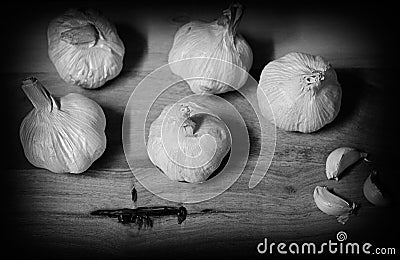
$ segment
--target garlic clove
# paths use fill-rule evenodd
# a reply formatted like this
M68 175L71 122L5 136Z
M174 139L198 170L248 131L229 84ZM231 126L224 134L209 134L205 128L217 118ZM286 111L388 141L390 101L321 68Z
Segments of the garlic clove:
M387 195L382 192L382 188L379 187L380 185L378 181L378 175L377 171L373 171L368 177L365 181L363 187L363 191L364 195L369 202L377 206L385 207L386 206L390 205L391 201L387 196Z
M314 190L313 196L316 204L319 209L323 212L329 215L336 217L338 222L342 224L345 224L349 218L349 216L353 214L357 206L354 202L350 203L336 195L330 192L327 187L317 186Z
M339 177L344 170L358 161L359 159L367 157L367 153L360 152L356 149L348 147L340 147L331 152L327 158L326 163L326 175L328 179L332 179L339 180Z

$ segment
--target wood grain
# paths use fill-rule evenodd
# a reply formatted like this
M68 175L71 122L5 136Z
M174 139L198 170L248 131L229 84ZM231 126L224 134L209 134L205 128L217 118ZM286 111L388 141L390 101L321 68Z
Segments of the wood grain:
M111 219L94 218L89 216L90 211L101 208L133 207L129 191L134 185L138 192L138 206L157 205L177 205L159 198L145 189L132 174L126 162L121 143L121 128L123 112L129 92L125 86L138 82L137 76L132 78L125 74L111 86L94 92L66 86L55 74L35 74L56 95L63 95L72 89L91 97L104 107L107 120L106 133L109 141L106 153L83 175L55 174L39 169L34 169L24 158L18 138L18 124L30 107L22 92L15 91L14 114L8 139L14 150L10 161L13 167L7 171L8 180L13 184L17 211L13 217L17 221L19 230L29 244L39 248L51 246L57 252L96 252L100 254L126 256L132 254L178 254L182 251L178 245L185 245L185 250L213 253L229 252L234 253L255 254L255 246L266 237L272 240L320 241L334 237L335 233L344 229L353 239L367 237L376 241L386 241L388 235L397 233L392 225L397 221L393 209L378 209L367 202L362 193L362 183L372 169L371 165L359 163L352 167L340 182L327 181L324 173L326 157L331 150L342 145L353 146L368 152L378 160L386 155L385 150L392 146L381 137L383 129L380 121L385 95L374 86L366 84L348 86L346 76L342 77L344 93L342 109L338 117L332 124L313 134L291 133L277 130L277 140L274 158L265 178L255 189L248 190L250 174L258 157L260 141L256 118L250 113L242 113L252 138L249 161L242 175L226 192L208 201L186 205L189 214L184 224L178 225L175 218L156 220L152 230L139 230L134 226L124 226ZM344 226L317 209L312 198L312 192L316 185L326 185L347 199L362 204L359 212ZM158 171L151 164L145 154L138 154L140 164L134 167L134 171ZM26 75L9 74L6 81L7 88L18 86L16 80ZM240 103L241 96L236 93L224 94L225 99ZM172 88L168 95L160 98L162 103L169 99L177 99L181 93L171 96ZM384 175L390 188L394 188L390 183L393 177L390 173ZM356 78L356 72L339 71L339 77L347 73ZM353 105L352 94L361 97L357 104ZM154 106L158 111L163 107L159 104ZM151 116L155 117L157 113L152 111ZM161 250L152 251L155 247ZM210 212L203 211L210 208Z
M299 51L323 56L336 67L351 68L370 68L388 64L388 49L394 50L390 36L383 31L390 23L390 6L357 5L357 13L350 8L350 3L346 2L347 8L341 8L339 4L326 8L322 5L313 5L311 12L308 5L298 5L291 7L270 3L266 5L259 1L242 1L246 8L239 29L249 43L254 53L254 61L253 68L261 69L271 60L282 56L291 51ZM49 21L72 7L95 7L106 15L116 25L118 33L126 46L126 51L124 69L140 68L146 70L153 70L167 63L167 54L172 46L174 34L181 25L192 20L211 21L220 16L222 11L228 7L230 2L200 1L191 1L187 2L173 1L159 3L155 6L144 3L121 3L113 5L106 1L94 1L74 2L62 1L57 4L28 3L23 6L15 6L9 12L13 19L13 26L5 27L8 37L15 40L11 45L6 45L10 61L3 69L8 72L55 72L54 67L48 66L46 33ZM371 13L379 18L371 18Z
M368 241L376 246L397 247L392 237L398 235L397 205L389 208L377 208L367 202L362 193L362 185L372 168L381 169L384 185L395 195L397 172L392 170L395 157L393 140L397 134L391 125L392 105L391 83L388 79L393 71L367 67L376 60L368 52L373 46L354 52L356 42L340 54L333 46L338 42L316 50L325 53L338 65L337 72L343 91L341 111L335 121L316 133L304 134L277 130L275 153L265 178L252 190L247 186L260 152L260 123L244 98L236 91L219 96L235 106L243 117L250 137L249 160L243 173L233 185L221 195L201 203L185 204L189 214L185 222L178 226L175 217L156 219L152 229L139 230L133 225L122 225L114 219L93 217L89 212L102 208L133 207L130 191L133 186L138 190L137 206L162 205L179 205L160 198L143 187L132 172L157 171L145 153L135 155L137 164L130 170L122 145L122 123L125 109L131 94L137 85L156 68L165 64L174 31L186 16L198 18L200 14L197 5L168 9L155 9L152 18L141 20L149 7L141 6L135 12L136 16L129 15L132 9L106 9L100 4L119 26L121 35L127 46L126 65L121 75L99 90L87 90L69 85L61 80L47 57L45 33L48 19L66 6L60 5L56 7L42 6L43 16L25 27L24 34L14 31L21 41L16 45L20 50L8 69L1 73L6 108L2 112L6 125L3 132L7 147L2 153L4 160L2 166L6 181L3 193L5 213L3 217L9 239L6 247L15 254L25 256L36 254L49 257L91 257L95 258L118 257L205 255L257 255L256 246L266 237L273 242L290 241L323 242L336 239L336 233L344 229L352 241ZM58 174L35 168L25 159L19 139L19 124L32 107L20 88L20 82L28 76L36 76L56 98L71 92L81 93L99 103L103 108L107 119L106 134L108 142L106 152L82 175ZM276 37L271 53L259 48L254 49L265 55L265 59L258 58L252 74L257 80L264 61L297 46L309 51L307 35L315 35L312 42L323 47L322 38L327 35L320 33L320 25L311 26L314 20L291 16L284 25L275 14L265 20L272 26L262 34ZM345 198L361 205L357 215L352 217L344 227L333 218L322 213L313 202L312 193L316 185L326 185ZM371 164L360 162L350 168L339 182L328 181L325 176L325 161L330 151L340 146L351 146L369 152L375 163ZM146 130L165 105L191 93L183 84L177 84L161 95L153 105L146 122ZM243 29L251 38L261 34L262 27L254 25L261 15L254 6L249 9L249 21L243 21ZM340 35L346 34L332 25L338 34L330 36L343 44L353 40ZM248 88L249 93L254 97L256 88ZM165 79L156 77L155 82L163 83ZM294 35L283 29L285 25ZM22 10L31 18L32 13ZM210 18L216 11L207 14ZM139 21L146 25L141 28Z

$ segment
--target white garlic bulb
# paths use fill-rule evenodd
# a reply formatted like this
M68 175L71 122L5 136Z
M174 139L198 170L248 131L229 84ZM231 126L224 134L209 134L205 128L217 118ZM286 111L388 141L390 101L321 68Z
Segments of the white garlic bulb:
M172 180L194 183L204 182L219 166L231 147L231 139L229 131L225 123L208 109L192 102L184 102L165 107L158 118L151 124L147 146L147 150L150 160L157 166Z
M257 91L257 95L260 109L264 116L272 122L274 117L276 126L287 131L297 131L305 133L313 132L318 130L335 119L340 109L342 91L335 71L326 60L321 57L303 53L293 52L269 63L263 69ZM269 108L270 103L272 110L272 115Z
M23 81L22 88L34 107L34 108L23 120L20 127L20 137L25 155L29 162L35 166L40 168L44 168L56 173L81 173L87 170L95 160L99 158L103 153L106 147L106 141L105 130L106 120L102 108L94 101L80 94L72 93L60 98L60 101L55 100L39 81L34 78L29 78Z
M105 17L98 12L93 10L79 11L81 10L71 9L61 16L56 18L50 22L47 33L48 39L48 52L49 56L61 78L65 81L72 84L91 89L100 87L107 81L112 79L118 75L122 69L125 50L124 44L119 37L115 28Z
M183 25L177 32L174 39L173 45L169 53L168 62L173 73L185 79L196 77L200 79L187 80L191 90L195 93L204 93L217 94L238 89L246 83L248 76L248 72L252 66L253 58L252 50L246 41L237 31L238 26L243 12L243 6L237 3L231 5L229 9L224 11L222 16L218 19L212 22L194 21Z

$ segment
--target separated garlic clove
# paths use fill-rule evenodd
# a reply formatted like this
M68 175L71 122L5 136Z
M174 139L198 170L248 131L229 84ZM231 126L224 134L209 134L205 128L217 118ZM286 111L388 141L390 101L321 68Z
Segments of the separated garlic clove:
M329 215L336 217L339 223L344 224L348 221L349 216L353 214L357 206L354 202L350 203L346 201L338 196L332 193L325 187L317 186L314 191L313 195L315 203L320 210Z
M390 205L391 202L389 198L385 195L383 193L378 180L378 173L374 170L368 177L365 181L363 187L363 191L364 195L369 202L377 206L381 206L382 207Z
M356 149L348 147L340 147L331 152L328 157L326 161L326 175L328 179L333 179L338 180L340 175L344 170L358 161L359 159L367 157L367 153L360 152Z

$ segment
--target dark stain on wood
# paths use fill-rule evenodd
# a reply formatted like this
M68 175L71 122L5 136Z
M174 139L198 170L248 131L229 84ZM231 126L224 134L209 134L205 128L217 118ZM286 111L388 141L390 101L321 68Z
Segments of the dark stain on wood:
M294 186L288 185L290 186L285 186L284 189L285 193L290 194L288 195L292 195L294 194L298 191L297 190Z

